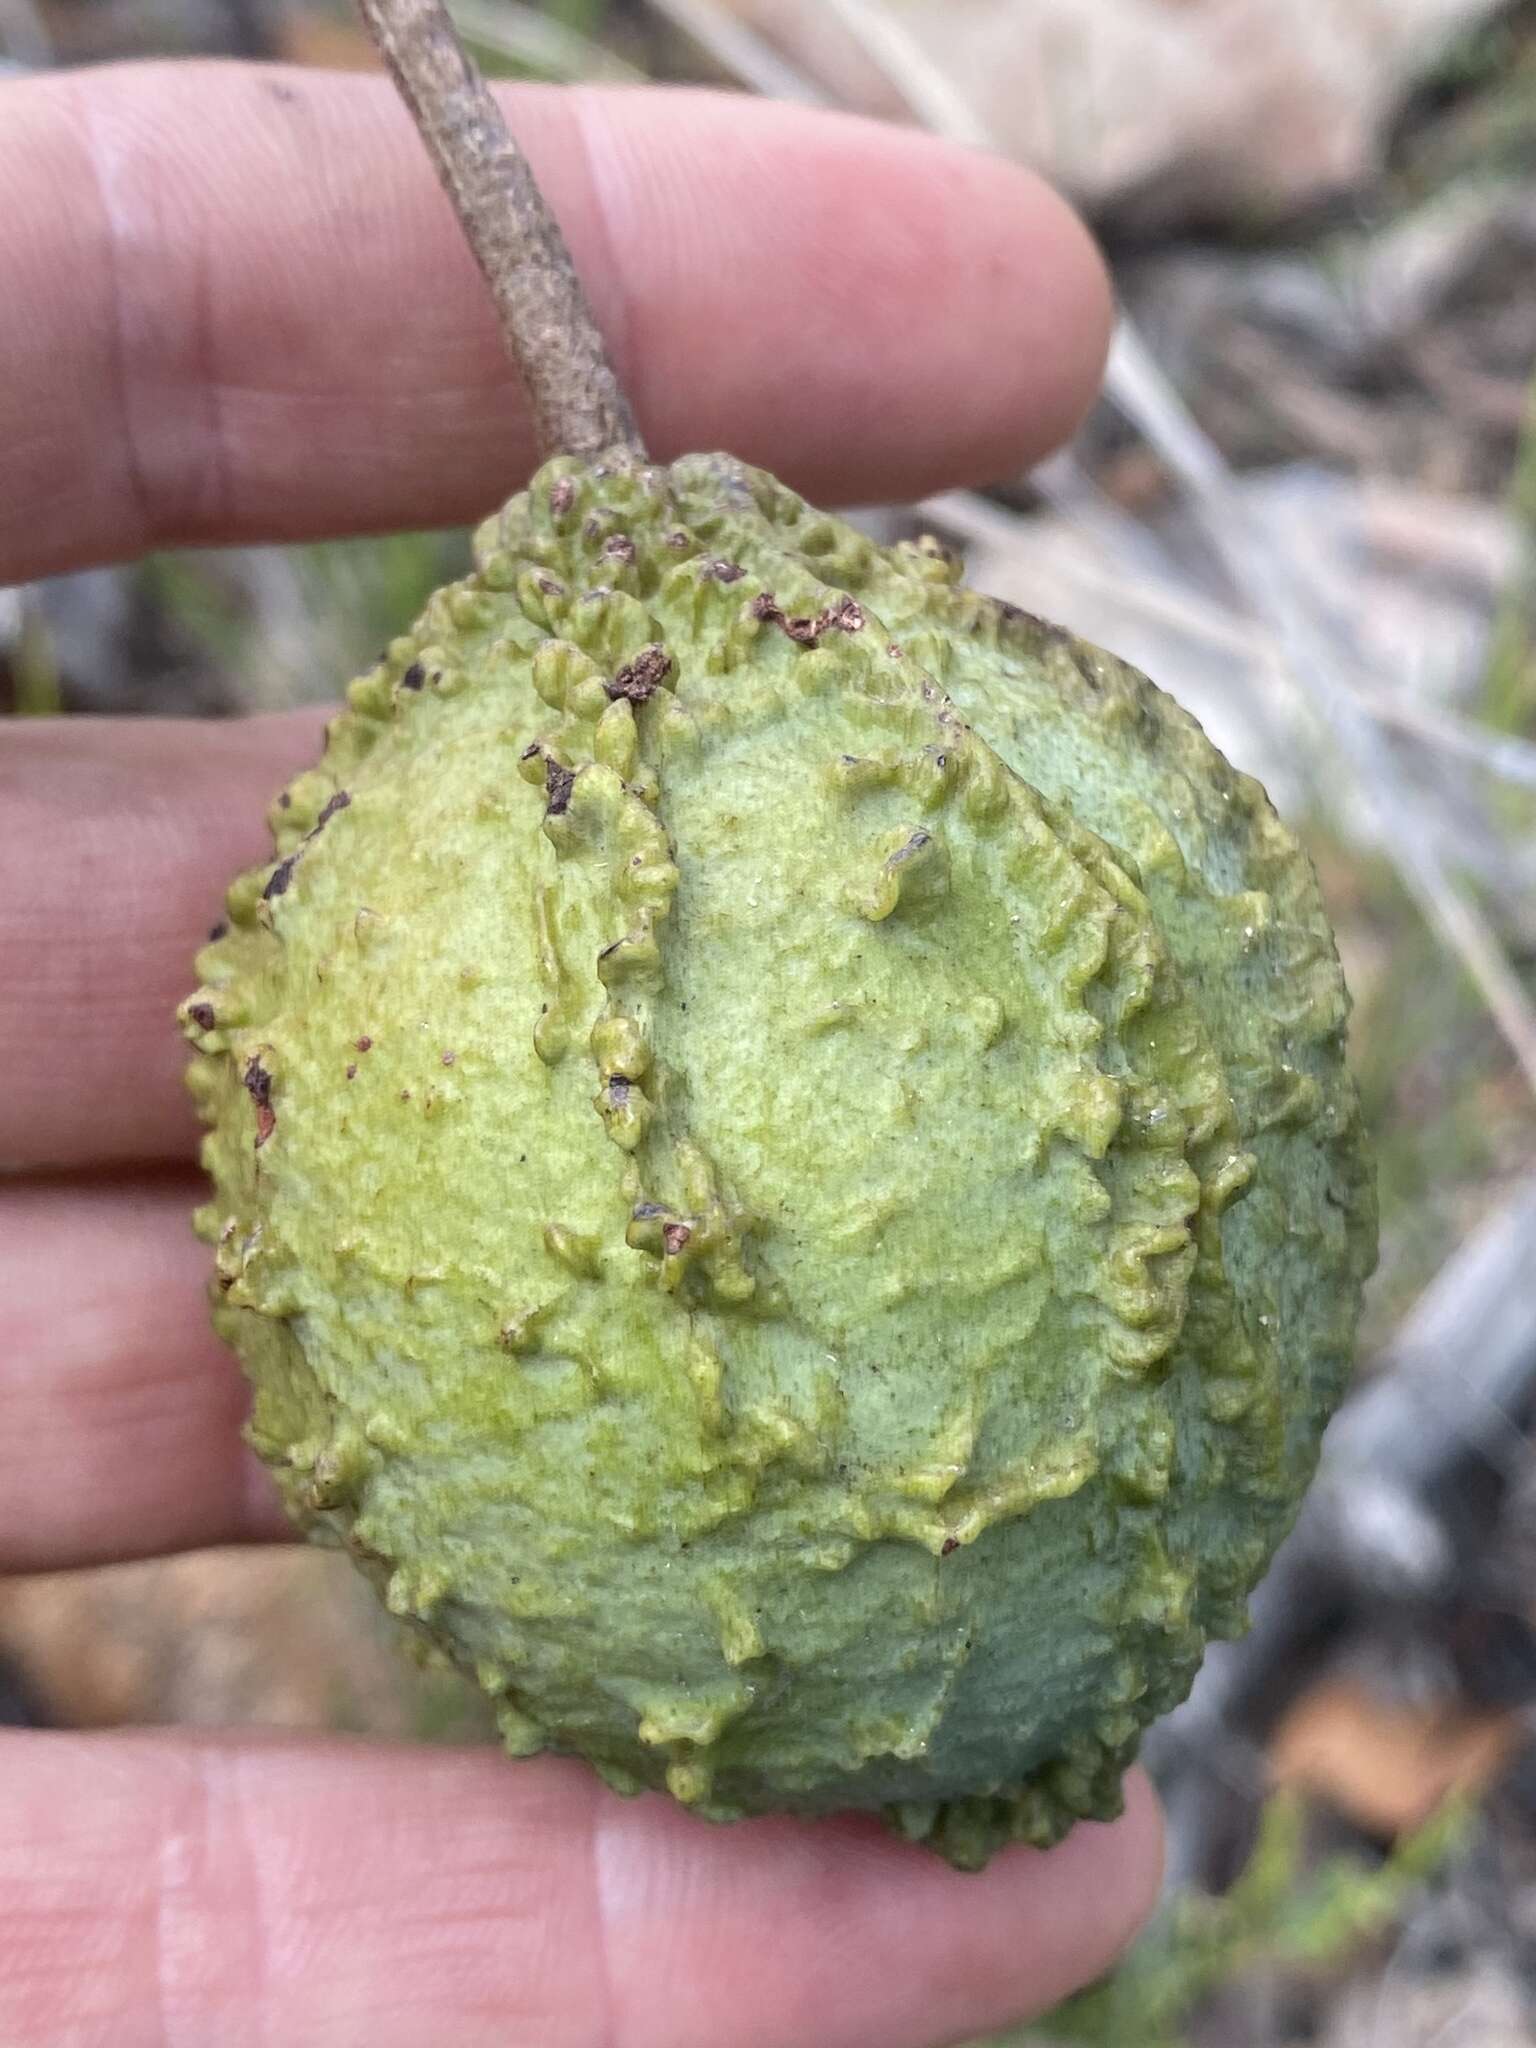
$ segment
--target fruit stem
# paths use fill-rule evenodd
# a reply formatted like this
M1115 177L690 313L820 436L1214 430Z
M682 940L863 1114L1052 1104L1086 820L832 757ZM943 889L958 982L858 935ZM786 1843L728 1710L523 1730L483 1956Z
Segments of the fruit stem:
M506 342L528 389L542 452L593 455L622 444L643 459L644 446L558 225L442 0L357 0L360 13L411 113L495 302Z

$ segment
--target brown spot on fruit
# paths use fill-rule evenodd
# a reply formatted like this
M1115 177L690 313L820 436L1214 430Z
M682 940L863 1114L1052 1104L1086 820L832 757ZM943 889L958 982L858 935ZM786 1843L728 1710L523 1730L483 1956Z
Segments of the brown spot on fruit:
M216 1014L212 1005L206 1002L188 1005L188 1015L202 1031L212 1031L216 1026Z
M426 679L425 670L421 662L412 662L401 678L402 688L413 691L420 691L424 686Z
M572 478L563 476L555 480L550 488L549 501L551 511L556 518L564 517L570 510L576 495L576 487Z
M366 1034L358 1037L355 1041L356 1048L359 1052L366 1053L373 1047L373 1041L371 1037Z
M348 791L338 789L326 802L319 813L313 833L318 833L337 812L350 806L352 800Z
M846 594L841 594L821 612L818 621L818 631L839 630L851 633L862 630L865 624L865 615L862 607L851 597Z
M816 637L816 621L808 616L788 616L772 592L761 592L751 600L749 608L751 615L764 623L776 626L790 638L800 644L813 644Z
M960 1547L958 1539L953 1536L947 1536L941 1546L941 1556L947 1557Z
M636 558L635 545L626 534L618 533L609 537L600 551L601 559L619 562L622 566L632 564Z
M679 1221L673 1221L663 1226L662 1237L666 1255L675 1257L680 1254L689 1242L693 1234L689 1225Z
M263 890L263 900L272 901L284 895L288 891L299 855L295 852L279 863L273 872Z
M576 772L558 761L541 742L535 741L523 750L519 758L522 762L543 759L546 796L546 816L561 816L568 808Z
M742 579L745 571L742 566L725 558L715 558L708 564L704 573L709 578L722 584L731 584Z
M862 630L865 624L864 610L847 594L839 595L814 617L787 615L771 592L763 592L753 599L750 605L751 614L765 623L775 625L797 644L815 646L826 632L837 630L853 633Z
M653 642L641 650L632 660L621 667L604 689L611 700L625 699L636 705L646 702L663 683L673 669L672 657L662 645Z
M345 1070L345 1076L348 1081L355 1079L358 1069L356 1061L348 1064Z
M262 1065L259 1055L254 1055L247 1063L241 1079L255 1106L257 1131L255 1146L259 1150L272 1134L276 1124L276 1117L271 1105L272 1076Z

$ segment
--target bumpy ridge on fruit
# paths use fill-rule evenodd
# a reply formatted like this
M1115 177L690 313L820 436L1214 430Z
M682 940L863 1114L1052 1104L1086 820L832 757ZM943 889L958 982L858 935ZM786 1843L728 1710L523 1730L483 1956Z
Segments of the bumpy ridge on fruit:
M578 1750L624 1789L655 1783L712 1816L872 1805L961 1864L1111 1810L1140 1729L1186 1690L1208 1636L1240 1627L1244 1599L1291 1516L1342 1377L1373 1229L1354 1098L1342 1066L1343 990L1309 866L1262 798L1165 698L1116 662L961 589L936 548L882 549L723 457L655 467L555 461L478 536L476 574L442 593L351 692L321 761L274 806L275 863L239 880L183 1013L208 1135L216 1318L256 1383L251 1433L301 1524L352 1549L394 1610L449 1650L495 1700L508 1748Z

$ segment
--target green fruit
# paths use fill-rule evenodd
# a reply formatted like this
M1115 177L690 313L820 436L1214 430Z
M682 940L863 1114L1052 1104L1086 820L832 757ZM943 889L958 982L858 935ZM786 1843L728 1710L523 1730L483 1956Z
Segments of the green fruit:
M352 688L321 763L278 799L276 864L239 879L184 1011L215 1193L198 1226L217 1247L216 1319L256 1386L251 1434L303 1527L347 1546L397 1612L451 1653L495 1701L509 1749L576 1751L624 1790L659 1784L709 1816L874 1807L966 1867L1014 1837L1049 1843L1080 1816L1110 1814L1141 1728L1186 1692L1208 1637L1241 1629L1246 1597L1291 1520L1345 1377L1375 1222L1355 1096L1341 1061L1347 1001L1310 866L1265 801L1165 696L1111 658L964 588L933 544L882 549L735 461L697 456L666 468L557 459L478 536L478 567Z

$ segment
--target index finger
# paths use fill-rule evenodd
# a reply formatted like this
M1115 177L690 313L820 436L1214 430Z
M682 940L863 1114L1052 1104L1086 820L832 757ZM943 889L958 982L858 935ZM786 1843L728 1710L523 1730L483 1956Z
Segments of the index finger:
M276 67L188 64L120 68L0 85L0 454L0 584L177 542L278 539L464 521L487 512L529 469L535 450L485 291L406 116L385 81ZM726 447L824 501L888 498L1010 473L1065 435L1093 396L1107 335L1109 295L1091 242L1066 207L1027 171L905 130L731 95L522 88L507 91L510 117L561 220L654 454Z
M577 1764L550 1756L510 1763L492 1753L210 1733L0 1736L0 2035L10 2048L172 2048L351 2048L721 2048L919 2048L966 2039L1047 2006L1107 1965L1147 1912L1159 1881L1160 1827L1145 1781L1131 1777L1125 1816L1114 1825L1083 1824L1047 1855L1015 1845L980 1873L958 1873L861 1816L809 1823L769 1818L718 1827L654 1796L622 1802Z

